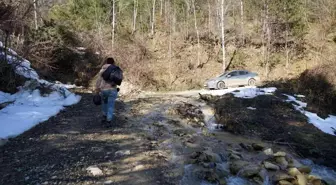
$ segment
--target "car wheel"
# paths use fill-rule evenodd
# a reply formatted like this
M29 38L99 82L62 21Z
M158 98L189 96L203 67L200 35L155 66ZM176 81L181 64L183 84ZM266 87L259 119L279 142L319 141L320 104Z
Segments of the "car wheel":
M225 82L221 81L217 83L217 88L220 89L225 89L226 85L225 86Z
M249 86L255 86L256 84L256 80L252 78L252 79L249 80L248 83Z

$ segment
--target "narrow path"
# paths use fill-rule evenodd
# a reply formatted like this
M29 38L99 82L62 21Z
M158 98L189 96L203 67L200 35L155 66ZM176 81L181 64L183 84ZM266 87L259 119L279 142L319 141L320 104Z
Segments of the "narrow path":
M137 116L138 112L134 112L130 105L137 102L132 102L126 103L118 102L116 112L118 125L111 128L107 128L100 123L101 115L99 107L94 106L91 101L93 95L89 94L82 94L82 99L80 103L66 109L58 115L39 125L19 136L13 139L6 145L0 148L0 185L39 184L139 184L176 184L171 178L168 183L162 177L164 170L168 168L167 160L158 153L153 152L153 138L147 136L140 124L137 125L134 118L130 115ZM95 176L86 171L89 166L94 166L102 170L103 173ZM133 111L132 115L129 111Z

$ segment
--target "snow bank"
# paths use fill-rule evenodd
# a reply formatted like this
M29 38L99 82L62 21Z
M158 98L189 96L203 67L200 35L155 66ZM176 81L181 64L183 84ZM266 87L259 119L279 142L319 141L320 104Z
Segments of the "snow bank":
M9 102L13 102L13 103L0 110L0 138L6 138L15 136L20 134L41 122L45 121L59 113L65 106L69 106L77 103L80 101L81 97L70 92L66 87L74 87L72 86L66 85L59 83L55 84L39 78L37 72L31 68L29 61L19 57L16 52L10 49L7 49L7 55L5 55L2 43L0 41L0 59L6 57L8 63L14 67L16 73L31 80L26 83L24 87L20 87L18 93L12 95L0 91L0 103ZM41 95L39 90L28 88L29 85L34 87L41 86L47 87L53 90L53 92L45 96Z
M59 113L65 107L79 102L80 97L72 94L65 98L61 94L57 92L53 92L47 96L43 97L38 90L34 90L33 92L23 91L10 96L12 99L16 99L14 103L9 105L0 111L1 128L0 131L0 138L5 138L15 136L22 133L27 130L41 122L45 121Z
M277 90L275 87L265 88L259 88L252 86L248 86L250 87L231 88L222 90L218 90L208 91L210 90L200 92L200 94L204 95L207 94L215 96L220 96L231 93L232 94L236 97L241 98L245 98L250 99L260 95L271 95Z
M299 111L308 117L308 121L316 127L320 129L320 130L324 132L332 135L336 135L335 133L336 129L336 116L330 115L328 118L324 119L321 118L316 114L305 110L303 109L307 107L307 103L305 103L296 99L295 97L285 94L284 95L288 97L288 102L294 102L296 103L292 105L296 108L295 109Z

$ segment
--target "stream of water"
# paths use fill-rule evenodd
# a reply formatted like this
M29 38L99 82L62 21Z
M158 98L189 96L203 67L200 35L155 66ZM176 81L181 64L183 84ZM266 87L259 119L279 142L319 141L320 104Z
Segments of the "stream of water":
M297 159L303 164L309 166L312 168L311 174L321 177L326 182L331 185L336 185L336 172L332 169L327 167L314 164L311 160L307 159ZM204 103L197 103L198 106L200 106L203 113L205 122L209 131L214 133L218 133L220 132L228 136L223 136L227 139L231 139L231 135L218 130L218 126L219 126L216 122L215 116L214 115L215 113L212 107ZM216 183L212 183L199 179L192 171L197 167L193 164L189 164L184 167L185 174L180 184L183 185L216 185ZM254 185L256 184L245 179L238 176L231 176L226 179L227 185ZM266 172L264 179L263 185L274 185L268 174ZM232 139L245 141L246 138L238 136L234 136ZM223 162L221 165L225 167L226 171L230 172L229 171L229 166L227 162ZM217 139L222 140L222 137Z

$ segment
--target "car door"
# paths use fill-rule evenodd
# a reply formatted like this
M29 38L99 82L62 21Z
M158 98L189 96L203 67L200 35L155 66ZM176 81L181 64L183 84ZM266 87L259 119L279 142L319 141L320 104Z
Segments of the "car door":
M246 71L240 71L238 72L239 74L237 78L237 82L236 85L240 86L245 85L247 84L248 72Z
M227 82L226 82L228 86L236 86L238 84L239 80L239 75L238 71L232 71L234 72L230 72L228 75L229 77L227 78Z

